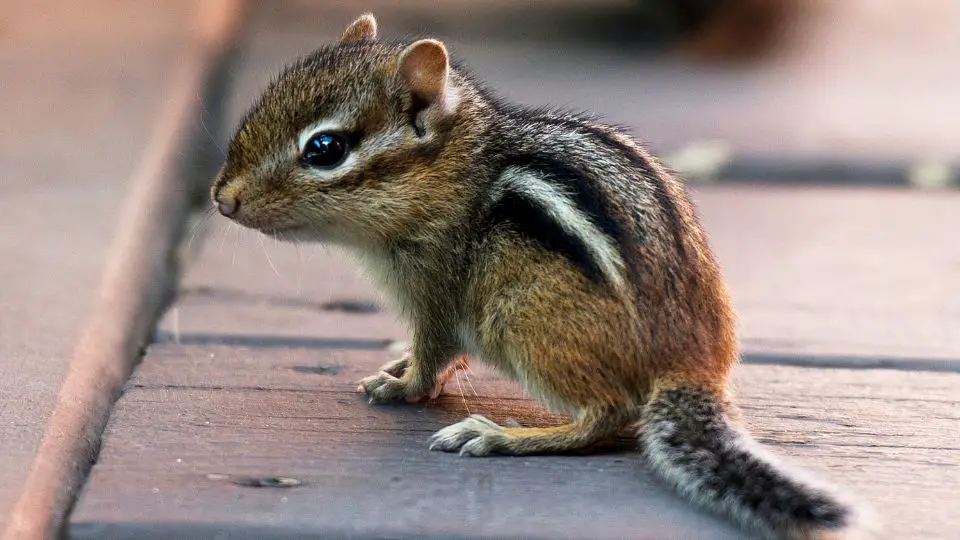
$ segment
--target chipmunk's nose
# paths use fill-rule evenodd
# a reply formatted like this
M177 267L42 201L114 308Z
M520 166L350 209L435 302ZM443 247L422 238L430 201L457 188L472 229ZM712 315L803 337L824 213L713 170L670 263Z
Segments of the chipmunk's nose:
M217 207L220 213L224 216L229 217L236 213L239 207L239 202L234 196L218 194L216 198Z

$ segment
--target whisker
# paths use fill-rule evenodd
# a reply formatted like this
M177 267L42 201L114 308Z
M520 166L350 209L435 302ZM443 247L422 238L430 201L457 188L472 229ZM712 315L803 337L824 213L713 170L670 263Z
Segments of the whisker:
M237 226L237 231L234 251L232 257L231 266L234 267L236 266L236 259L238 251L240 241L243 233L243 229Z
M210 207L207 211L204 211L199 220L197 220L191 228L186 246L187 250L189 250L194 240L198 234L204 227L205 224L213 217L215 209Z
M475 389L469 376L466 370L465 370L463 374L475 397L479 399L480 397L476 390ZM471 369L469 373L473 373ZM469 370L469 366L467 369Z
M211 142L216 149L220 151L222 157L226 157L226 152L217 139L211 132L208 128L204 119L204 114L210 114L205 105L203 105L200 112L199 119L202 127L204 131L209 137ZM203 101L201 98L201 104Z
M461 397L468 416L472 414L467 403L459 375L459 370L454 369L454 375L457 382L457 385L460 391Z
M218 253L222 253L224 248L226 239L229 235L230 227L232 227L233 223L229 221L221 222L221 226L218 234L219 240Z
M263 241L263 235L258 235L259 244L260 244L263 252L269 265L274 273L277 277L281 277L268 252Z
M302 293L302 278L304 262L303 254L299 242L296 241L295 240L293 244L298 255L299 261L297 268L297 296L300 296Z

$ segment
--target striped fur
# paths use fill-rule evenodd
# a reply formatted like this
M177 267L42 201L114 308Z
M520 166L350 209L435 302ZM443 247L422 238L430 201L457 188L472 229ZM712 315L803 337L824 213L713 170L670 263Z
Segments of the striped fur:
M556 185L540 171L510 167L503 171L491 192L494 208L508 197L514 197L528 201L531 212L542 212L545 221L573 237L581 243L589 259L587 265L598 269L609 282L619 289L624 285L624 263L614 240L608 236L593 223L590 216L579 207L569 194L564 191L563 186ZM557 247L564 252L570 248ZM551 234L548 230L545 234Z
M849 527L856 520L850 507L840 502L836 495L805 475L793 473L762 449L747 435L734 429L726 416L723 403L710 392L682 386L658 390L646 406L644 416L645 424L640 436L647 461L661 477L697 506L721 515L730 516L743 527L757 532L768 538L786 538L795 539L820 538Z

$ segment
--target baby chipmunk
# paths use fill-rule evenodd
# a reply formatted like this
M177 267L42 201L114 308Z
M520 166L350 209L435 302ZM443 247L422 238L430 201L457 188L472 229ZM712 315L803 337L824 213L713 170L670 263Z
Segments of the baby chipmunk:
M229 146L226 161L211 191L219 212L238 223L283 240L314 241L340 245L357 256L413 328L410 352L359 383L373 404L436 398L464 355L485 361L572 422L555 428L504 427L476 414L432 436L429 448L473 456L557 453L583 449L636 425L641 450L652 471L695 505L719 514L764 537L789 539L846 538L855 531L855 509L830 492L776 464L739 428L728 385L739 356L733 309L720 269L682 184L639 144L618 129L575 114L506 104L450 61L445 44L432 39L396 44L378 40L375 17L365 13L344 31L337 42L311 53L283 71L246 115Z

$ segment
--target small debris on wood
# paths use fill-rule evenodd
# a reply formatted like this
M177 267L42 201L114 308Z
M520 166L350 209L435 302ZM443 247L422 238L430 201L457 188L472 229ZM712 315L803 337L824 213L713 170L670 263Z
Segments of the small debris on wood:
M380 311L379 307L375 302L356 300L335 300L322 304L322 309L329 311L337 311L354 314L367 314L376 313Z
M302 482L296 479L287 477L239 477L231 481L236 485L246 487L260 487L287 488L301 485Z
M325 375L336 375L341 371L341 366L321 366L294 366L290 368L293 371L299 373Z

